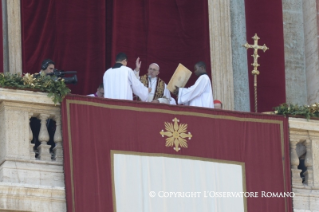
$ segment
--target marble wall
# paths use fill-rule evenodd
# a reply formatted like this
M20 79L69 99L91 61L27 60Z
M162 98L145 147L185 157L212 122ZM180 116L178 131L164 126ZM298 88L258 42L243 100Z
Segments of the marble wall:
M282 0L283 6L283 21L284 31L285 53L285 66L286 88L286 102L289 103L302 105L307 104L307 90L306 75L305 52L305 39L304 35L303 12L303 0Z

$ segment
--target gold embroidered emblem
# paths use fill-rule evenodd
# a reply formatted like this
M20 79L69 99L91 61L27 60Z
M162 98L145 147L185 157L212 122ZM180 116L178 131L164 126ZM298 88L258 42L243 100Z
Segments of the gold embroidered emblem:
M160 133L162 136L162 137L166 136L169 138L166 138L166 147L170 147L175 146L173 149L177 152L180 150L179 146L184 148L188 148L187 140L184 138L188 138L189 140L192 138L192 134L190 132L186 133L187 131L187 124L178 124L179 120L176 118L175 117L172 121L174 122L174 124L167 122L165 122L165 128L166 132L165 133L163 129Z

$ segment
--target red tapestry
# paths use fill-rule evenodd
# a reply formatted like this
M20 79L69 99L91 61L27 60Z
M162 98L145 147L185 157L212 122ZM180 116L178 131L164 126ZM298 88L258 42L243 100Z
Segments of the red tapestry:
M62 104L64 163L67 200L67 211L113 211L114 207L111 154L112 150L137 152L152 154L168 154L174 156L187 156L241 162L245 164L246 192L291 192L291 184L288 133L288 120L281 116L237 112L200 108L115 100L69 95L64 100ZM174 118L178 118L180 122L188 124L188 129L192 134L192 139L188 143L188 148L182 148L178 153L172 147L165 147L165 138L161 137L160 130L165 129L164 122L171 122ZM292 211L292 198L259 198L246 198L247 211L272 211L288 212Z

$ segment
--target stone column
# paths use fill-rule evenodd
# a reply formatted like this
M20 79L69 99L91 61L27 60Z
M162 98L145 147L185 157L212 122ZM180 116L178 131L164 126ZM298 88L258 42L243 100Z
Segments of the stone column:
M247 51L242 45L247 42L246 35L246 28L245 5L245 0L230 0L231 29L231 36L232 58L233 73L234 95L234 110L239 111L243 111L250 112L250 104L249 87L248 70L247 55Z
M307 86L307 90L308 104L312 104L319 101L319 65L318 42L318 26L317 19L316 0L303 0L303 12L304 24L305 46L305 54L306 70Z
M233 77L231 35L230 3L230 0L208 0L209 14L210 42L211 68L212 82L214 99L220 99L223 103L223 109L232 110L234 109L234 88Z
M3 34L3 71L13 73L22 73L22 55L21 32L21 19L20 4L20 0L2 0L2 12Z
M284 43L285 57L285 67L286 89L286 102L289 103L302 105L307 104L307 85L306 80L305 47L305 42L303 20L303 0L282 0L283 12Z

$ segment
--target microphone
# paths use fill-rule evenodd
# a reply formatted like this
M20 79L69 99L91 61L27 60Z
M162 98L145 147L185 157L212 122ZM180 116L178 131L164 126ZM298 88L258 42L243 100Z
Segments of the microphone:
M151 87L151 76L148 76L149 82L149 87Z

